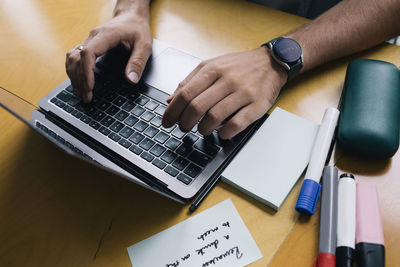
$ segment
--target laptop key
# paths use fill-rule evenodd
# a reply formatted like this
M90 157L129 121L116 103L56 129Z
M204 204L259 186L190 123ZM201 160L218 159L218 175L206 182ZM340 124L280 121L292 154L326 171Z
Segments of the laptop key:
M89 105L88 107L87 105L84 111L85 114L91 117L95 114L97 110L96 109L94 106Z
M179 171L174 168L170 166L167 166L164 170L165 172L174 177L176 177L179 172Z
M106 113L105 113L102 111L97 111L92 117L93 119L97 121L101 121L103 119L107 116Z
M150 153L158 157L167 149L158 144L155 145L154 145L150 151Z
M89 127L90 126L95 129L96 129L96 130L100 128L101 125L99 125L101 124L93 120L89 123Z
M190 145L190 146L194 144L199 138L199 137L191 133L189 133L183 138L183 142L186 144Z
M136 106L131 112L133 114L137 116L138 117L140 117L145 111L145 109L144 108L140 106Z
M91 103L90 104L90 105L97 106L99 105L101 101L98 97L94 96L92 99Z
M74 91L73 87L71 86L73 85L69 85L65 90L71 93L75 92Z
M56 97L64 102L67 102L73 95L69 93L66 91L62 91L56 95Z
M155 140L160 143L163 144L169 137L169 135L161 131L161 133L160 131L154 139Z
M201 138L195 143L194 147L199 150L203 152L212 157L213 157L218 153L219 149L220 148L212 144L208 144L203 138Z
M141 134L137 132L135 132L130 138L129 140L136 144L140 143L144 138L145 137Z
M162 121L161 117L157 116L155 116L151 121L150 123L155 126L158 127L160 127L162 125Z
M172 166L173 166L179 170L183 170L189 163L189 161L181 157L179 157L173 162Z
M177 156L176 154L169 150L167 150L161 157L162 160L168 163L171 163Z
M76 106L81 100L75 96L72 96L68 101L67 103L72 106Z
M129 115L129 113L125 112L127 111L121 110L115 115L115 118L121 121L125 120Z
M132 145L129 149L129 150L137 155L140 155L143 151L143 150L135 145Z
M103 98L107 101L110 102L114 100L116 98L117 98L118 95L116 93L112 92L108 94Z
M101 132L102 134L108 136L106 135L110 134L111 130L110 130L107 128L103 126L99 129L100 134Z
M176 127L176 125L171 126L173 127L167 128L166 128L162 126L161 127L162 130L168 133L171 133Z
M146 108L153 111L153 110L159 106L159 105L158 103L154 101L152 101L148 102L145 106Z
M154 165L160 169L163 169L167 164L162 161L158 159L154 159L152 163Z
M148 101L149 103L149 98L146 97L142 95L136 99L135 103L136 103L142 106L146 104Z
M181 139L186 133L180 130L178 126L172 133L172 135L179 139Z
M193 178L194 178L200 173L202 169L196 165L191 163L190 165L185 168L184 173L188 175Z
M180 173L177 178L179 180L185 184L187 185L191 183L190 182L192 181L192 179L184 174Z
M59 100L58 99L56 103L55 101L55 105L56 105L61 108L62 108L66 105L63 101Z
M91 120L88 116L84 115L80 118L81 121L87 124L91 122Z
M75 109L71 107L72 106L66 105L65 105L63 109L64 110L68 113L70 113Z
M155 113L156 113L161 116L164 114L166 107L167 106L161 105L157 107L155 111Z
M152 126L150 126L145 130L144 134L149 137L151 138L155 136L159 131L158 129Z
M107 116L107 117L103 119L100 123L105 126L108 127L113 123L115 122L115 119L109 116Z
M109 102L105 102L103 101L99 103L97 107L101 110L103 111L107 110L110 106L111 104Z
M141 117L142 119L148 122L152 120L156 115L149 111L146 111Z
M210 157L205 154L202 153L196 150L195 150L189 155L189 159L195 163L203 167L205 167L211 159Z
M124 127L124 124L118 121L115 121L110 127L111 130L117 133Z
M120 131L119 135L120 133L120 135L125 138L129 138L135 131L132 129L126 126Z
M128 148L133 144L131 143L125 139L121 139L118 143L122 146L126 148Z
M119 135L113 132L111 132L108 137L112 140L116 142L118 142L121 138Z
M171 149L171 150L175 150L181 143L180 141L172 137L165 143L165 146Z
M191 146L185 144L181 144L176 151L176 153L180 155L185 157L193 150Z
M139 119L131 115L129 115L129 117L125 119L124 123L125 123L129 126L133 126L135 123L139 121Z
M140 121L136 123L134 127L134 129L135 129L140 132L143 132L148 126L148 124L147 123L143 121Z
M71 113L73 116L79 119L83 114L77 110L73 110Z
M113 102L113 104L114 104L119 107L123 105L126 101L126 99L120 96L116 98Z
M155 142L148 138L146 138L138 145L142 148L146 150L149 150L155 143Z
M54 97L49 101L52 103L56 103L58 99L55 97Z
M131 92L133 93L129 93L127 96L128 99L132 101L134 101L139 97L139 93L135 92Z
M127 101L121 108L126 111L129 112L135 107L135 104L131 101Z
M112 116L114 116L120 109L117 107L113 105L111 105L111 107L106 110L106 113Z
M154 158L155 157L146 152L143 152L140 156L146 160L146 161L151 162Z
M198 130L198 124L195 124L193 128L192 127L191 132L196 133Z

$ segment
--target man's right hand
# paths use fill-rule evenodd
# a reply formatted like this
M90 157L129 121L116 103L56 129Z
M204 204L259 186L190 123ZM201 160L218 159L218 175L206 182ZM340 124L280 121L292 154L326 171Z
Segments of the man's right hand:
M127 50L131 51L131 55L125 70L125 75L128 80L133 83L137 83L141 76L144 68L152 50L152 36L149 24L149 15L140 14L129 9L119 13L109 21L104 24L92 29L88 37L84 42L68 52L66 56L66 70L71 82L77 96L82 98L84 102L89 103L92 98L92 92L94 85L94 70L96 59L110 49L120 44L122 44Z

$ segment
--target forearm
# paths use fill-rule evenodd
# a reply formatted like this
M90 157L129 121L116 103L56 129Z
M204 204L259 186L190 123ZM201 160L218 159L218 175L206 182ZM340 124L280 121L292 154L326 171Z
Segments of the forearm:
M344 0L319 17L308 24L287 35L289 37L298 41L303 49L304 66L302 71L306 71L326 62L369 48L391 38L396 35L400 34L400 25L399 21L400 7L400 1L396 0Z
M149 8L151 0L118 0L115 6L114 11L114 16L116 16L122 13L127 11L129 12L133 12L140 15L147 17L149 17L149 14L150 8Z

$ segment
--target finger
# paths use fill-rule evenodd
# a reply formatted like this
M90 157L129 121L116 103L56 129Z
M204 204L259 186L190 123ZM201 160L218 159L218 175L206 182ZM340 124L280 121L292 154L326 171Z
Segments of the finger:
M78 63L80 58L79 53L75 48L71 50L66 54L66 60L65 65L67 74L70 79L72 87L73 87L75 95L78 97L82 97L80 95L80 90L78 90L79 86L79 76L77 76L76 71L78 67L79 69L79 65Z
M175 96L171 102L167 107L162 120L163 126L168 128L178 121L182 113L188 104L198 95L205 90L215 82L219 77L217 73L213 68L209 67L204 67L196 74L191 79L186 85L175 94Z
M210 109L204 116L199 124L198 129L200 133L204 135L208 135L212 133L212 131L222 124L224 120L239 110L243 107L248 105L250 102L249 100L237 93L232 93L223 99Z
M152 49L152 44L150 40L150 42L144 41L136 41L133 48L132 52L127 64L125 71L126 78L133 83L138 83L140 79L146 64L150 55L151 55Z
M231 93L231 91L226 82L222 77L215 82L207 89L201 93L190 102L185 109L182 114L179 120L179 124L180 128L184 131L190 131L193 127L200 119L206 113L218 103L221 101Z
M195 69L194 69L186 76L184 80L179 83L177 88L172 95L168 97L166 101L167 101L168 105L170 103L176 94L177 93L196 75L208 62L209 61L203 61L197 65Z
M230 139L245 129L252 123L263 116L267 110L262 109L257 105L253 103L244 107L238 111L238 113L233 116L227 123L218 130L219 136L223 139Z
M94 71L96 60L96 58L100 56L110 49L118 45L120 39L118 35L114 32L108 31L99 33L85 40L80 51L80 62L81 68L77 72L78 77L80 77L80 88L77 89L81 91L82 99L83 97L84 101L90 102L93 88L94 86Z

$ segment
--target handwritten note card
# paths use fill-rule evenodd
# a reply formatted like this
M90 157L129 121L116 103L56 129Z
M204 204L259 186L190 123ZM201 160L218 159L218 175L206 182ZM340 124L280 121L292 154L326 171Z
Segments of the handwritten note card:
M162 266L163 267L185 267L198 266L202 267L215 266L227 266L234 267L247 265L261 258L261 253L238 213L231 200L227 199L211 208L180 223L155 235L133 245L127 248L129 256L134 267Z

